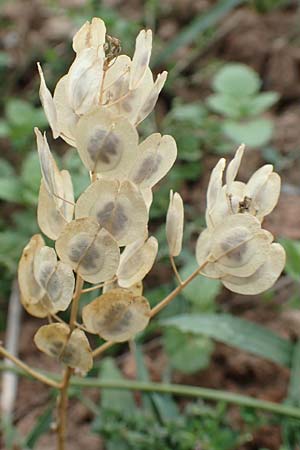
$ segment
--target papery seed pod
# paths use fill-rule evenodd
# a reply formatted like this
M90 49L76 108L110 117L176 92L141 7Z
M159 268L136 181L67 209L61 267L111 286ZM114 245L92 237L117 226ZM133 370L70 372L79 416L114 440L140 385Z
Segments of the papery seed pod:
M48 311L43 305L42 299L43 301L44 292L35 279L33 270L34 268L34 259L37 253L45 244L41 235L35 234L30 240L24 249L19 263L18 272L18 279L20 291L20 298L22 304L28 313L36 317L45 317L48 315Z
M69 172L63 169L60 173L63 184L63 198L66 200L62 202L60 207L57 206L57 202L53 196L49 194L48 190L47 190L43 179L41 180L41 184L39 194L37 214L38 222L39 226L43 233L51 239L56 240L66 224L72 220L74 211L74 198L72 182Z
M222 177L226 162L224 158L221 158L217 164L212 171L209 182L207 192L206 223L210 226L215 226L211 219L211 215L222 189Z
M226 170L226 179L227 193L229 194L231 193L232 183L234 182L238 172L244 152L245 148L246 147L243 143L237 150L234 157L230 162Z
M225 275L221 280L225 287L230 290L237 293L247 295L255 295L263 292L272 287L280 275L285 265L286 258L284 249L280 244L274 243L271 246L269 254L263 264L249 277L240 277L229 275Z
M142 189L151 188L162 178L166 175L173 165L177 156L177 148L176 143L173 137L168 135L161 136L159 133L154 133L139 145L137 158L129 174L129 179L131 180Z
M55 140L60 134L59 125L56 108L51 94L48 88L47 88L42 69L39 63L37 64L40 78L40 87L39 94L42 105L49 124L52 130L53 136Z
M55 313L59 311L65 311L71 303L74 289L75 281L71 267L61 261L57 261L55 250L49 247L44 246L36 253L34 261L34 276L37 282L42 288L47 296L49 304L49 311Z
M212 240L212 231L207 228L201 232L197 241L196 246L196 259L199 266L200 267L207 261L210 254L211 254ZM221 277L224 273L218 268L214 262L207 262L201 271L201 275L202 274L210 278L217 279Z
M104 108L99 108L93 112L82 117L77 124L75 132L76 143L79 154L85 166L93 173L100 173L104 176L109 176L110 178L126 176L133 163L136 158L137 154L138 135L136 129L124 118L113 119L110 113Z
M158 250L158 243L155 237L150 237L146 242L142 239L136 241L126 247L121 255L119 267L117 271L118 282L121 287L128 288L142 280L146 276L153 266Z
M83 331L76 328L70 335L70 329L67 324L57 323L52 323L54 324L45 325L39 328L34 337L34 341L38 349L46 354L59 360L71 368L78 369L83 372L87 372L92 368L93 362L91 349L88 341Z
M58 206L62 206L61 205L62 200L58 198L63 196L63 192L62 187L61 176L55 161L52 155L46 138L46 134L42 135L38 128L34 128L35 133L36 135L38 152L39 156L40 164L42 175L46 188L51 195L54 196Z
M69 70L67 81L67 91L68 101L71 107L76 114L80 115L88 113L98 102L103 75L104 53L103 48L99 47L97 48L86 48L79 52Z
M138 281L138 282L127 288L125 289L127 290L132 294L135 296L141 296L143 293L143 285L142 281ZM116 289L122 287L118 284L118 280L116 278L114 281L110 282L109 281L105 283L103 287L102 294L104 294L112 290L112 289Z
M99 297L83 308L82 313L83 321L85 326L91 333L98 334L105 340L110 340L114 342L122 342L133 338L136 334L144 329L148 324L150 317L150 307L148 301L143 297L139 296L135 296L126 289L114 289Z
M106 29L104 21L102 19L94 17L91 22L87 21L76 33L73 38L73 48L76 53L78 53L83 50L87 48L94 48L103 47L105 41Z
M111 279L115 274L119 264L120 254L118 244L108 231L100 227L96 219L90 217L75 220L66 225L66 226L56 242L56 251L62 261L70 266L86 281L93 283L97 283Z
M57 115L57 119L60 125L60 134L61 138L65 140L71 146L75 147L76 145L74 134L75 128L80 116L76 114L69 100L67 91L68 83L68 75L64 75L58 82L55 88L54 92L53 99L56 109Z
M142 79L149 64L152 48L152 30L141 30L139 34L136 39L135 52L132 61L130 72L129 89L134 90Z
M170 201L166 221L166 233L169 250L170 255L174 257L179 255L181 251L182 245L183 234L184 220L184 209L183 202L181 196L177 193L173 193L172 189L170 192Z
M155 106L158 99L158 97L164 85L167 78L167 72L165 71L159 74L158 74L154 84L142 105L139 110L137 116L135 123L135 126L139 124L151 113Z
M130 58L126 55L120 55L109 64L106 73L103 83L103 89L101 95L101 105L109 107L111 103L116 104L120 98L125 96L129 91L129 82L131 62ZM121 112L119 103L115 110L117 114Z
M239 276L250 276L264 263L269 253L272 240L272 235L265 230L261 230L259 221L254 217L249 214L235 214L224 219L223 223L216 227L212 235L212 242L209 260L215 263L218 268L224 273Z
M142 195L135 185L129 181L125 181L120 183L116 180L109 180L104 179L98 180L91 184L79 198L76 205L75 214L76 218L92 216L96 218L101 226L105 228L116 240L120 246L127 245L139 238L145 237L147 234L148 212Z
M153 201L153 193L151 188L144 188L146 189L141 189L140 191L143 197L144 201L145 202L148 213L148 215Z

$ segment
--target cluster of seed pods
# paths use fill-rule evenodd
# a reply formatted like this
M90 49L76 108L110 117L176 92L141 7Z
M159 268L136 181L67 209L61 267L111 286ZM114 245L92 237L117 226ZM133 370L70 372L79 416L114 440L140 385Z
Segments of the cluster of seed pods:
M19 265L19 281L22 303L27 311L34 316L49 319L50 323L41 327L33 338L40 350L82 373L86 373L93 365L92 351L85 332L99 335L103 339L115 342L127 341L147 326L151 313L149 303L143 295L143 280L153 266L158 250L157 238L148 235L149 210L152 202L152 189L168 172L174 164L177 154L176 142L171 136L154 133L140 143L137 127L152 111L166 79L166 72L159 74L155 81L149 67L152 45L152 31L142 30L137 37L133 58L120 54L120 41L107 35L104 22L96 17L87 23L74 35L73 46L76 56L67 74L58 81L53 96L47 88L42 69L38 64L41 79L40 96L54 138L60 137L76 149L91 178L91 185L74 200L72 180L68 171L58 169L45 135L35 128L42 175L37 212L39 226L44 235L55 242L54 248L48 247L41 235L33 236L23 252ZM226 185L222 187L222 176L226 162L222 158L212 173L207 194L207 229L202 232L197 243L196 256L203 275L221 279L224 285L233 291L252 294L263 291L273 284L283 268L285 256L281 245L272 243L272 235L260 227L265 215L271 212L277 202L280 188L280 179L269 164L258 170L246 184L235 181L243 151L241 147L226 170ZM103 284L102 294L82 308L82 324L69 325L60 322L57 313L67 310L73 302L76 279L94 285ZM184 210L180 194L171 192L166 224L166 233L171 258L180 255L182 245Z

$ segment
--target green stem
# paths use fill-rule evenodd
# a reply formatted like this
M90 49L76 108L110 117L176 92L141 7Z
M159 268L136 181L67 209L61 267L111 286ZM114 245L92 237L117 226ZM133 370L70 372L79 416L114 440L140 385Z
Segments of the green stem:
M147 392L156 392L164 394L168 394L198 398L214 401L223 401L223 402L256 409L272 413L283 416L300 419L300 408L258 399L238 394L220 390L192 386L173 384L146 382L126 380L106 380L95 378L85 378L71 377L70 381L70 385L83 388L92 388L132 390ZM4 364L0 364L0 370L12 370L22 375L26 375L21 369L8 366ZM51 375L54 380L58 378Z

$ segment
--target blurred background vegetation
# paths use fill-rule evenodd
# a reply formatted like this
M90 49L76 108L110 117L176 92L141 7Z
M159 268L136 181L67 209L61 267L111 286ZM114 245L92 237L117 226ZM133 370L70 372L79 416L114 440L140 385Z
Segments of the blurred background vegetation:
M269 293L251 298L224 292L217 281L199 278L159 317L163 320L182 313L202 314L229 313L266 325L285 338L297 339L300 333L300 296L299 285L300 263L300 69L300 11L297 1L279 0L148 0L143 2L136 0L43 0L1 1L0 5L0 146L0 331L5 331L8 300L21 252L31 235L37 232L36 211L40 172L33 131L35 125L45 130L59 166L70 170L77 196L88 183L88 177L75 151L61 141L53 141L38 97L39 80L35 62L41 61L49 89L53 90L58 79L65 73L73 58L71 36L86 21L97 15L105 20L109 34L120 38L124 52L133 53L135 38L140 28L145 26L153 29L155 38L151 65L154 71L169 70L168 80L155 111L140 127L141 138L155 131L172 134L177 141L179 154L177 164L157 189L151 211L151 230L160 241L159 261L145 284L145 294L153 304L176 285L169 265L164 226L170 188L181 192L185 203L186 223L184 237L184 250L177 260L183 277L192 271L194 264L194 243L204 224L205 194L210 170L221 155L231 155L242 141L248 146L241 173L244 180L262 163L272 163L283 178L283 191L277 212L268 220L268 226L286 248L288 257L286 273ZM214 407L201 402L176 402L174 398L152 394L136 398L127 392L105 391L100 402L86 397L76 389L72 393L95 417L78 418L79 431L92 422L93 431L104 438L106 450L194 449L223 450L232 449L299 450L300 426L298 421L281 420L244 409L230 409L221 403ZM263 397L275 401L300 402L300 392L290 398L288 368L274 368L273 364L213 342L211 333L190 333L179 327L168 326L162 330L155 321L138 340L137 345L131 352L116 350L118 366L109 358L92 373L105 372L106 378L127 376L188 383L233 390ZM51 399L45 399L49 407L36 423L35 417L40 408L29 401L28 414L31 419L24 426L26 438L20 437L20 447L12 447L17 435L6 429L4 448L36 448L51 422ZM31 347L25 352L34 363L37 359L31 338L36 322L24 315L26 341ZM227 343L235 344L239 332ZM91 442L89 450L102 447ZM139 404L135 414L130 405Z

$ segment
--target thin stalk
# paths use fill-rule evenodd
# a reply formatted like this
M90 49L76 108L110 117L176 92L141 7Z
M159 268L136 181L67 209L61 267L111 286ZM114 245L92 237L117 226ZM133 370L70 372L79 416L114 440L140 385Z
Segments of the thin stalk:
M173 256L171 255L169 255L171 265L174 273L180 285L182 284L182 279L179 273Z
M70 385L75 387L84 388L114 389L121 390L127 390L149 392L157 392L163 394L169 394L196 398L200 398L217 402L220 401L230 404L247 407L276 414L282 416L294 418L300 420L300 408L278 403L257 399L247 396L226 391L199 387L175 384L135 381L133 380L108 380L90 377L86 378L81 378L73 376L70 380ZM0 371L12 371L24 376L31 376L28 372L20 368L0 363ZM55 387L58 389L58 383ZM54 374L53 378L57 378Z
M4 347L0 345L0 354L4 357L12 361L15 365L21 369L26 373L35 379L49 386L56 388L60 388L60 383L56 382L44 375L33 369L16 357L8 352Z

